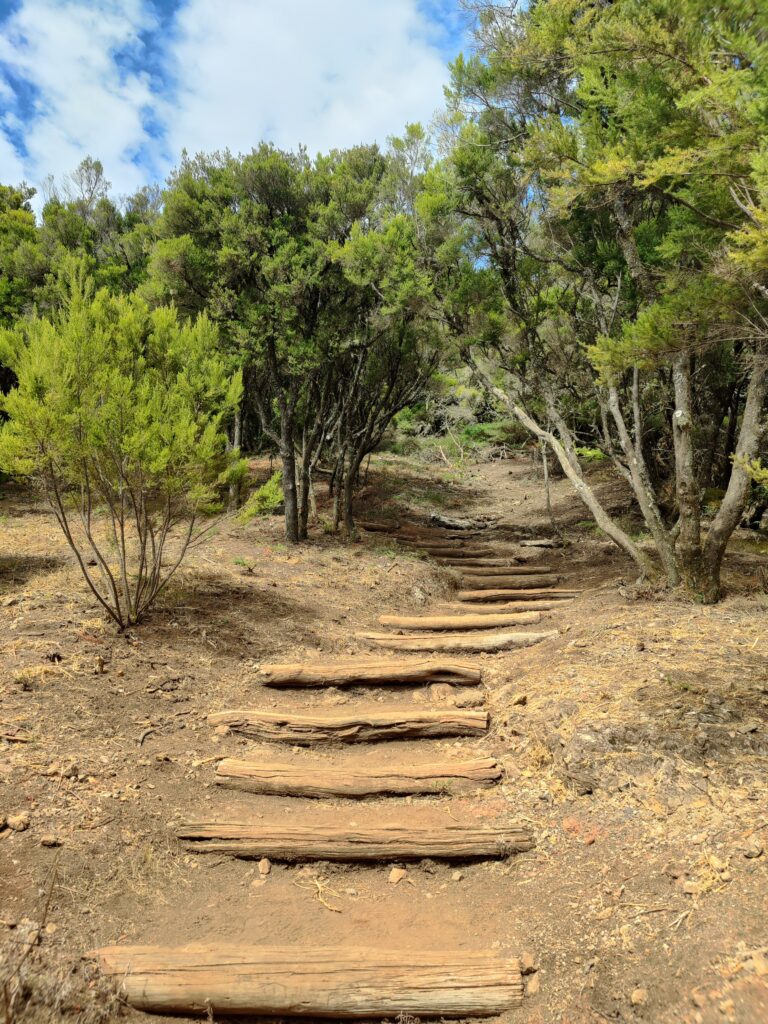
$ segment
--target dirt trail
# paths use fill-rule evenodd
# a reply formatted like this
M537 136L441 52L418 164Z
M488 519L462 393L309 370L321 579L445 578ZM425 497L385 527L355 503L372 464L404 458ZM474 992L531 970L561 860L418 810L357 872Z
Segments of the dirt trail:
M163 611L133 640L115 640L97 626L84 601L71 597L72 566L49 562L60 550L50 523L27 512L24 530L8 525L3 543L16 542L28 580L6 590L2 638L12 677L4 693L4 728L23 730L32 742L6 744L2 812L29 807L33 826L0 842L3 912L17 938L25 915L37 920L53 861L59 857L48 918L56 925L29 957L30 984L39 986L27 1020L59 1019L88 1004L90 967L76 965L79 952L106 943L236 942L274 945L368 947L401 950L497 950L530 955L536 970L527 976L528 998L509 1018L522 1024L642 1020L663 1022L759 1021L766 1003L762 950L766 943L766 855L752 855L766 837L766 668L759 648L765 620L755 615L754 565L737 554L729 571L733 597L716 609L695 608L670 600L635 600L627 588L633 576L621 556L577 525L580 514L566 486L555 485L555 511L573 544L534 556L582 593L573 602L546 610L531 631L558 629L558 636L526 649L455 657L483 667L481 706L474 686L354 687L275 691L258 683L260 663L385 655L352 635L378 629L379 614L428 615L450 601L460 576L368 537L358 550L325 543L287 553L266 534L222 536L182 582L183 607ZM261 875L256 862L181 852L171 829L193 819L368 827L524 824L536 838L536 849L497 861L282 864ZM214 785L215 761L224 758L368 767L495 757L506 771L500 785L445 795L313 799L245 793ZM489 708L492 726L484 738L403 739L363 745L298 747L215 733L205 714L233 707L360 712L394 706L438 708L452 702ZM422 522L436 492L451 514L495 516L495 545L550 532L539 485L526 462L480 466L457 484L440 471L424 489L417 475L393 499L401 514ZM58 1017L42 989L46 973L73 986ZM366 503L377 516L393 489L385 463ZM254 570L236 563L259 543L271 560ZM47 832L63 842L59 849L40 846ZM43 558L50 591L38 589Z

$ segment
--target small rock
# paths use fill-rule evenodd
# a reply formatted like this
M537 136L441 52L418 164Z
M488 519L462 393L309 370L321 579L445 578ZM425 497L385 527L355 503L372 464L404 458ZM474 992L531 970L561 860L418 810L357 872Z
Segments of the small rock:
M452 873L451 877L453 881L461 881L464 877L462 871L456 870Z
M526 995L530 997L537 995L540 991L540 977L538 974L534 974L526 981Z
M230 734L230 730L229 726L223 724L218 726L214 730L214 735L222 737Z
M268 858L264 857L259 861L258 866L259 874L263 877L267 876L271 871L271 862Z
M454 704L454 688L446 683L436 683L429 686L429 692L430 701L434 703L443 703Z
M514 706L523 706L527 705L528 699L528 695L525 693L520 693L513 696L510 703Z
M520 958L520 963L521 973L524 975L530 975L535 973L537 969L534 956L531 952L524 952Z
M23 811L15 815L8 815L7 820L8 827L14 831L19 832L25 831L30 827L31 821L31 816L28 811Z
M632 1006L644 1006L648 1000L648 992L645 988L637 987L632 993L630 999Z
M755 837L752 837L745 846L743 850L743 856L748 859L757 859L763 854L764 850L763 844Z
M46 935L51 935L55 934L58 929L58 925L52 922L45 925L44 931Z
M62 844L62 840L56 836L51 834L42 835L40 842L43 847L54 848L60 847Z
M393 867L389 874L389 882L394 885L398 884L401 880L407 876L407 872L405 869L397 867Z
M251 888L256 889L260 888L266 884L266 879L262 878L254 879L250 884Z

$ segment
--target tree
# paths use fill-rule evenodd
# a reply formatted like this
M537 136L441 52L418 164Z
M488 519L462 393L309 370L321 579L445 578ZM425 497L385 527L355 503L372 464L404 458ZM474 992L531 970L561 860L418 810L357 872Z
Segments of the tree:
M648 573L654 568L648 556L604 508L581 470L577 450L580 438L602 447L632 488L668 582L710 602L718 597L720 566L727 541L744 510L750 484L744 465L756 456L764 426L762 415L768 384L764 234L760 138L768 98L766 20L762 6L749 0L712 6L698 0L650 5L634 0L596 6L577 0L544 0L524 10L477 3L479 56L454 65L452 107L459 136L451 157L459 210L475 225L507 306L508 324L493 346L503 379L487 363L481 368L486 382L530 431L549 444L600 527ZM703 495L715 464L728 467L725 497L705 536L702 530Z
M30 477L42 487L91 592L121 630L139 622L175 573L190 546L211 526L207 517L219 507L218 490L233 459L226 452L225 423L240 398L240 376L232 376L219 352L216 328L205 315L183 324L173 308L150 309L137 296L113 296L105 289L96 291L81 262L70 262L66 300L61 311L51 319L34 317L2 335L2 349L19 381L2 402L8 420L0 432L0 467L9 472Z
M291 154L265 144L240 159L224 154L185 160L170 182L161 228L162 234L151 260L150 287L154 297L173 300L185 312L204 310L220 325L225 348L244 370L245 404L256 412L262 432L281 454L287 540L295 542L306 538L311 472L332 422L333 373L339 351L349 342L360 314L360 290L347 277L333 253L350 235L353 225L370 213L384 165L377 147L360 147L311 161L303 151Z

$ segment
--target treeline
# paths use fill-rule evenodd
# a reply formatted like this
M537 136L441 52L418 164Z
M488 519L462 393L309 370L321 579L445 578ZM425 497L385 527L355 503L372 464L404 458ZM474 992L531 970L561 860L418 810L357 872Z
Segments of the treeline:
M768 14L760 0L621 0L600 6L580 0L541 0L531 5L467 3L475 18L474 54L453 63L446 109L431 137L414 125L385 149L364 145L314 158L263 144L242 157L224 153L185 157L162 190L152 187L116 203L97 161L88 160L58 188L50 184L38 225L25 186L0 190L0 316L7 329L3 357L8 422L0 452L8 469L37 474L53 499L80 500L79 522L91 529L86 492L101 480L119 537L123 503L146 491L143 565L153 562L154 541L213 507L216 493L237 508L244 477L238 451L268 446L280 455L288 540L306 539L318 470L332 481L335 526L353 530L352 500L362 461L379 445L395 414L420 399L436 367L467 366L504 414L510 413L553 454L601 529L633 559L640 570L707 601L718 599L724 549L756 488L764 485L768 336ZM177 405L146 399L163 424L146 424L155 460L137 470L142 424L134 422L131 445L115 434L108 458L89 441L83 387L59 394L61 415L42 432L34 419L60 375L75 380L98 334L101 362L113 358L115 322L126 332L132 317L138 324L120 358L136 397L147 365ZM608 457L633 494L646 534L641 539L603 506L579 460L585 447ZM209 437L210 470L184 460L193 438ZM200 356L185 368L178 338L194 330ZM118 597L133 586L130 571L113 582ZM215 387L207 388L199 369L210 359ZM188 426L167 438L174 415ZM177 467L163 483L163 463Z

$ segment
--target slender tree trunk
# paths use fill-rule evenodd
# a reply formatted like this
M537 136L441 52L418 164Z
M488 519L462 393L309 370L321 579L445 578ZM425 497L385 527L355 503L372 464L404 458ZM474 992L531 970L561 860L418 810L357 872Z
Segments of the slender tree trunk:
M766 426L763 409L768 389L768 350L755 353L753 367L747 391L741 425L734 453L733 464L727 490L716 516L709 529L704 546L704 561L708 585L704 600L712 601L717 600L720 594L720 575L722 560L730 537L740 521L747 503L751 487L751 479L744 465L757 457Z
M298 499L296 480L296 461L292 418L285 409L281 416L281 423L280 452L282 463L282 476L285 510L285 532L286 540L290 543L298 543L300 539Z
M242 442L242 403L239 402L235 411L231 449L236 450L240 449ZM238 508L240 501L241 482L238 480L230 483L228 498L228 510L233 513Z
M655 576L655 568L653 562L615 521L606 510L584 477L567 428L555 408L549 409L556 427L561 434L562 440L552 432L541 427L522 405L492 383L489 377L479 367L470 352L468 360L490 393L495 394L526 429L539 439L544 441L551 447L563 470L581 500L589 510L601 530L636 563L643 576Z
M676 547L678 568L684 585L693 595L703 599L708 588L701 544L700 509L700 493L695 473L693 439L691 366L689 351L684 351L675 356L672 369L675 404L672 420L675 458L675 476L680 528Z
M350 457L345 474L343 494L343 514L345 530L348 536L353 537L356 531L353 514L353 502L354 492L363 456L359 453L353 453Z
M734 452L742 394L742 384L740 383L734 388L727 412L728 422L722 460L719 470L719 475L718 479L721 487L727 488L731 473L731 457Z
M620 443L629 467L630 482L645 522L654 540L669 585L673 587L679 583L674 547L661 515L642 451L641 439L637 428L634 443L630 437L622 412L617 387L611 386L608 390L608 402L610 411L616 425Z

